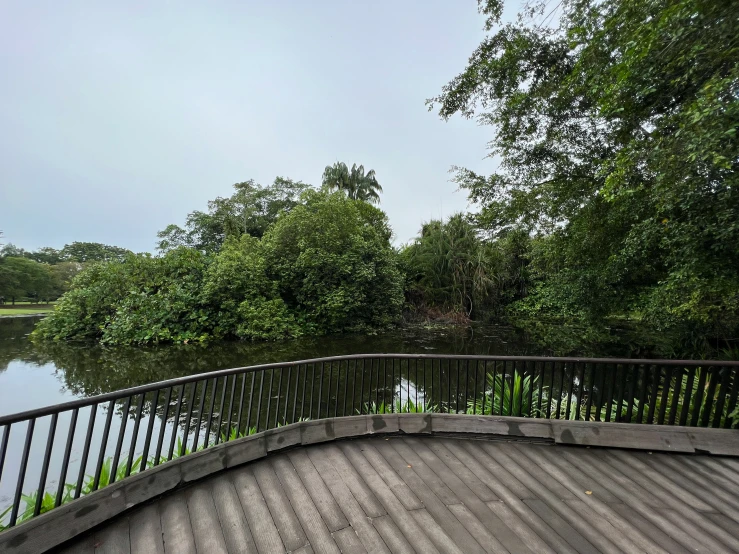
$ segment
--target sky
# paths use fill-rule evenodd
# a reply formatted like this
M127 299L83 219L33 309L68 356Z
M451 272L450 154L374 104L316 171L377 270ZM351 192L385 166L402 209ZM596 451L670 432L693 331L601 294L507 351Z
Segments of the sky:
M467 209L467 198L449 179L452 164L490 174L497 163L485 155L493 130L456 116L446 123L426 107L425 100L440 93L441 87L464 69L468 58L482 39L484 18L477 12L475 0L310 0L202 2L192 0L104 2L8 0L0 4L0 224L4 242L30 249L79 241L101 242L140 251L154 251L157 232L171 223L183 224L188 212L206 209L208 199L232 194L232 184L250 179L268 185L278 175L319 185L324 167L340 160L374 169L384 190L381 206L389 216L397 245L414 237L424 221ZM515 2L505 19L515 16Z

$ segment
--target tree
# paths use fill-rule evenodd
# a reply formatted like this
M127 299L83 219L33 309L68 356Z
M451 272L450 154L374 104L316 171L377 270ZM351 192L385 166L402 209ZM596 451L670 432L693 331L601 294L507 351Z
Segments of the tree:
M61 296L70 289L73 279L83 268L83 264L76 262L60 262L48 267L51 274L51 298L57 298Z
M385 327L395 322L399 316L403 301L402 280L395 254L389 242L391 234L386 215L370 204L351 201L342 194L311 191L305 195L306 204L297 207L271 227L263 238L267 275L277 282L280 297L303 325L306 334L317 334L364 330Z
M423 315L429 315L430 310L442 311L440 315L456 319L479 318L486 314L498 315L506 305L525 296L529 278L527 256L531 246L531 240L526 233L510 232L494 241L486 240L468 217L460 213L452 215L446 222L433 220L423 225L419 236L400 250L400 256L406 276L406 293L408 302Z
M480 208L477 221L493 235L516 227L551 237L545 255L559 276L548 275L539 287L560 287L553 297L574 299L594 321L614 312L641 313L648 322L660 328L681 327L687 332L726 337L739 330L739 195L735 194L739 183L739 25L732 2L688 0L637 0L629 2L568 1L561 3L559 22L550 26L543 24L556 11L541 2L514 23L501 26L502 1L477 0L491 32L472 55L467 68L429 102L446 119L455 114L476 118L494 128L490 154L501 159L498 171L489 177L458 168L456 180Z
M326 166L322 179L323 186L330 190L337 190L345 192L348 197L352 199L365 201L376 204L380 204L380 199L379 195L383 190L376 178L375 170L371 170L365 173L364 166L353 164L350 170L344 162L337 162L332 166Z
M128 254L122 261L89 264L73 279L70 288L59 301L54 312L37 325L33 335L36 339L64 340L92 339L111 345L168 342L204 342L214 338L275 339L298 336L386 328L398 319L403 302L402 279L390 241L391 233L385 214L368 203L351 201L339 193L305 191L299 204L288 212L281 208L261 239L245 233L228 236L217 251L209 254L183 245L157 256ZM274 193L266 205L274 206L280 194Z
M3 257L0 261L0 296L10 300L14 304L17 299L26 298L40 300L49 298L52 293L52 284L49 266L35 262L29 259L21 257Z
M120 247L105 245L100 243L84 242L74 242L64 246L60 252L61 259L65 261L70 261L83 263L87 262L110 261L121 261L131 254L131 251Z
M16 246L11 243L4 245L0 251L0 257L19 257L17 258L25 257L30 253L22 248Z
M158 234L159 242L157 248L164 252L180 246L192 247L207 253L217 252L228 237L238 237L244 234L260 238L281 213L288 212L298 204L300 195L311 186L299 181L277 177L273 184L265 187L251 180L234 185L235 192L231 197L225 198L220 197L208 202L208 212L197 211L191 212L187 217L184 229L176 225L170 225Z
M26 257L40 263L52 264L57 264L63 261L62 255L61 251L55 249L50 247L42 247L35 251L25 253L25 257Z

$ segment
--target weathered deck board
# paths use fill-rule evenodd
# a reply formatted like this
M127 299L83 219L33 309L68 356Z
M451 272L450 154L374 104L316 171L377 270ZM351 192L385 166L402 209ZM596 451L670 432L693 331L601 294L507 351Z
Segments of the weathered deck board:
M385 552L400 553L535 552L577 553L620 552L739 552L739 523L736 508L739 503L739 465L736 460L698 455L657 454L541 444L418 436L414 437L378 437L306 446L215 474L188 487L138 507L62 546L62 552L170 553L237 552L242 553Z

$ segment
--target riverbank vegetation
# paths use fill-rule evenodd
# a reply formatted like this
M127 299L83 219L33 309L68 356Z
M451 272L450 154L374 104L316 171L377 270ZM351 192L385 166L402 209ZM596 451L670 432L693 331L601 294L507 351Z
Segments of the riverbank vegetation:
M134 255L88 268L78 276L53 315L40 324L35 337L57 339L96 339L108 344L205 341L214 338L273 339L303 335L376 330L406 320L509 322L534 334L558 353L576 352L583 341L608 341L613 327L641 327L643 339L663 355L736 355L739 332L739 94L739 28L728 3L681 0L669 5L651 0L634 4L565 2L553 10L537 2L514 23L502 24L500 0L478 0L488 35L473 53L466 68L427 103L445 120L458 114L491 126L490 154L500 162L491 176L456 167L455 180L468 195L475 211L425 223L416 239L393 249L387 217L377 206L381 189L374 171L338 162L325 168L320 191L305 183L279 177L268 187L250 181L236 185L233 197L211 201L206 212L191 212L184 228L172 224L159 234L159 256Z
M99 243L76 242L65 245L60 251L50 247L43 247L32 252L8 243L0 248L0 305L8 305L14 306L22 301L37 303L47 303L58 298L68 290L74 276L90 263L122 259L131 252L124 249Z
M95 339L107 344L137 344L167 342L200 342L218 338L272 339L346 332L364 332L387 327L399 319L403 303L402 277L390 242L391 232L385 213L363 201L351 200L344 193L312 190L305 190L289 210L276 210L274 221L266 225L261 237L248 233L249 226L238 227L239 213L232 228L225 224L222 243L214 239L208 248L173 244L162 255L130 255L123 260L94 265L79 275L52 315L38 324L33 336L54 339ZM199 227L192 226L192 235L200 239L205 235ZM273 208L266 202L264 212L269 214Z

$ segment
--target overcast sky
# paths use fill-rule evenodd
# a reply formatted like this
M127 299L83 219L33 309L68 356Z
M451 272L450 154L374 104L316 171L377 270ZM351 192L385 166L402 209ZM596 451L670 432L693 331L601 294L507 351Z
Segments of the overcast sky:
M398 243L414 237L423 221L467 208L466 198L449 180L450 165L461 165L489 174L496 163L484 157L491 130L459 117L445 123L423 103L461 70L483 36L483 18L477 13L475 0L430 0L172 1L75 2L7 0L0 3L0 225L5 241L30 249L79 241L103 242L139 251L154 251L156 232L170 223L182 224L188 211L206 208L207 200L231 194L231 184L252 178L266 185L278 175L319 185L323 167L338 160L374 168L385 191L381 206L388 214Z

